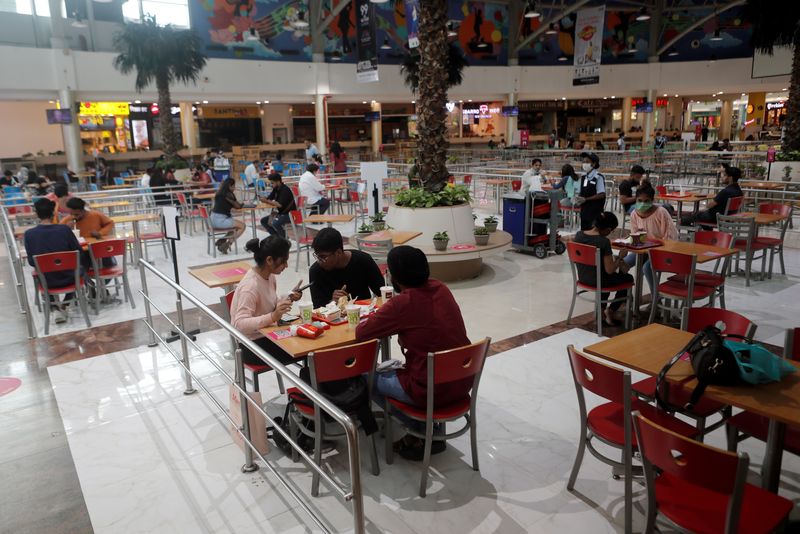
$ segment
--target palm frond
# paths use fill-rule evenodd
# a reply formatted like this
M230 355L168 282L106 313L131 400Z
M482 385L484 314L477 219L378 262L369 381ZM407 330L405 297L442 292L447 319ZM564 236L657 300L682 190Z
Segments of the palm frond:
M772 54L775 46L800 45L800 2L794 1L781 3L780 16L776 17L773 10L766 9L763 0L747 0L744 11L744 18L752 23L753 29L751 40L753 47L764 53Z
M460 85L463 81L463 72L468 63L460 48L455 43L448 43L448 55L446 67L447 71L447 89ZM400 67L404 79L404 83L416 93L419 86L419 53L414 49L404 57Z

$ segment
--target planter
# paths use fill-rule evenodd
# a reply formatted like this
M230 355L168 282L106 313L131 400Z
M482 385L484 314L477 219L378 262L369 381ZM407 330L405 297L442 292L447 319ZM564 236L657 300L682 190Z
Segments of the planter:
M486 246L488 243L490 236L491 235L485 234L480 234L482 235L475 234L474 237L476 245L481 246Z
M389 207L388 218L391 222L393 228L398 231L417 231L423 234L406 243L414 246L427 246L431 241L435 233L441 231L446 231L450 239L457 243L473 243L473 232L475 226L472 215L472 207L468 204L427 208L411 208L393 205Z
M495 222L493 223L484 223L484 227L486 228L488 232L492 233L496 231L498 227L499 222Z
M768 179L771 181L791 181L796 182L800 181L800 161L773 161L768 177L766 171L769 167L767 163L760 163L765 169L765 173L763 179ZM787 166L792 167L789 180L785 180L783 168Z
M438 240L434 239L433 242L434 248L438 251L445 251L449 242L449 240Z
M386 226L386 222L384 221L379 222L373 221L372 225L375 231L381 231L385 230Z

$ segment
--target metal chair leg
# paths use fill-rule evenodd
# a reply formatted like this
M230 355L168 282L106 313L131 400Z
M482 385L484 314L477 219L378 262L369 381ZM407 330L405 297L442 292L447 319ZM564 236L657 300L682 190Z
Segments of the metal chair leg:
M473 469L475 471L479 471L479 461L477 445L477 428L476 415L475 410L472 410L469 415L470 429L470 435Z
M424 447L423 461L419 495L424 498L426 495L427 480L430 463L431 450L433 438L433 421L426 421L426 433Z
M388 401L387 406L384 412L384 430L385 452L385 460L388 466L389 465L393 464L393 445L392 426L391 411L388 406Z
M567 491L573 491L574 487L582 462L586 446L586 428L582 421L580 433L578 449L567 485Z

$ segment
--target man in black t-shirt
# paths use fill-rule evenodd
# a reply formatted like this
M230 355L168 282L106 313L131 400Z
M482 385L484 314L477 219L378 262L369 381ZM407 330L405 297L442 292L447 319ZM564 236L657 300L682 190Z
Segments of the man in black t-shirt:
M738 183L741 176L741 171L736 167L726 167L721 178L725 187L717 193L713 200L709 200L706 205L706 209L700 212L695 217L694 215L684 218L682 222L683 225L710 223L716 224L718 214L729 215L735 214L738 210L732 209L726 213L730 199L738 197L742 197L743 193Z
M342 235L334 228L323 228L314 239L312 245L316 262L310 266L309 280L312 284L310 289L314 307L324 306L332 300L337 300L343 296L359 299L367 299L380 294L380 289L384 284L384 279L378 266L370 255L357 250L344 250Z
M276 172L270 174L268 177L272 187L271 193L266 197L261 197L260 200L264 203L274 208L274 213L261 219L261 224L267 231L271 235L277 235L284 238L286 237L284 226L290 222L290 212L297 209L293 193L289 187L283 184L281 175Z
M644 178L645 170L641 165L634 165L630 170L629 178L622 181L618 186L619 196L619 200L626 212L630 214L634 207L636 200L636 189L640 186L642 182L647 180Z

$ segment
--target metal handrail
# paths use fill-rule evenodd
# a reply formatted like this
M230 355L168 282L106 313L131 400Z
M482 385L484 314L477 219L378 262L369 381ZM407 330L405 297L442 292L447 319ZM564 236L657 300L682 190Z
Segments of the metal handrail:
M145 300L146 315L145 322L151 334L151 340L156 339L161 343L184 369L187 393L192 392L192 378L199 384L229 421L233 423L225 407L218 402L199 377L192 372L188 356L187 343L189 343L220 372L225 379L239 391L240 398L248 402L242 402L242 427L234 426L245 443L245 472L258 468L252 461L255 454L320 528L327 532L331 531L308 505L304 499L255 447L250 438L248 409L252 407L271 424L275 432L279 433L320 477L346 501L351 501L354 521L354 533L361 534L365 533L365 528L358 434L356 425L349 416L278 361L194 296L144 259L139 259L139 267L143 284L140 293ZM232 377L200 347L195 343L184 329L183 312L181 304L182 297L192 303L196 308L229 334L235 340L258 356L285 380L292 384L312 402L328 413L334 420L344 428L348 449L349 468L351 480L349 489L339 484L319 466L312 459L263 409L245 390L244 373L241 357L241 348L235 351L236 378ZM146 271L150 272L175 291L178 298L177 305L178 323L173 322L150 298L146 283ZM181 336L183 356L177 354L154 329L150 306L166 319L174 330Z
M4 206L0 211L2 214L2 219L3 233L9 255L9 259L11 266L12 279L21 313L25 316L29 339L33 339L37 337L27 293L27 289L25 281L25 271L20 251L13 233L13 227L8 217L7 209Z

